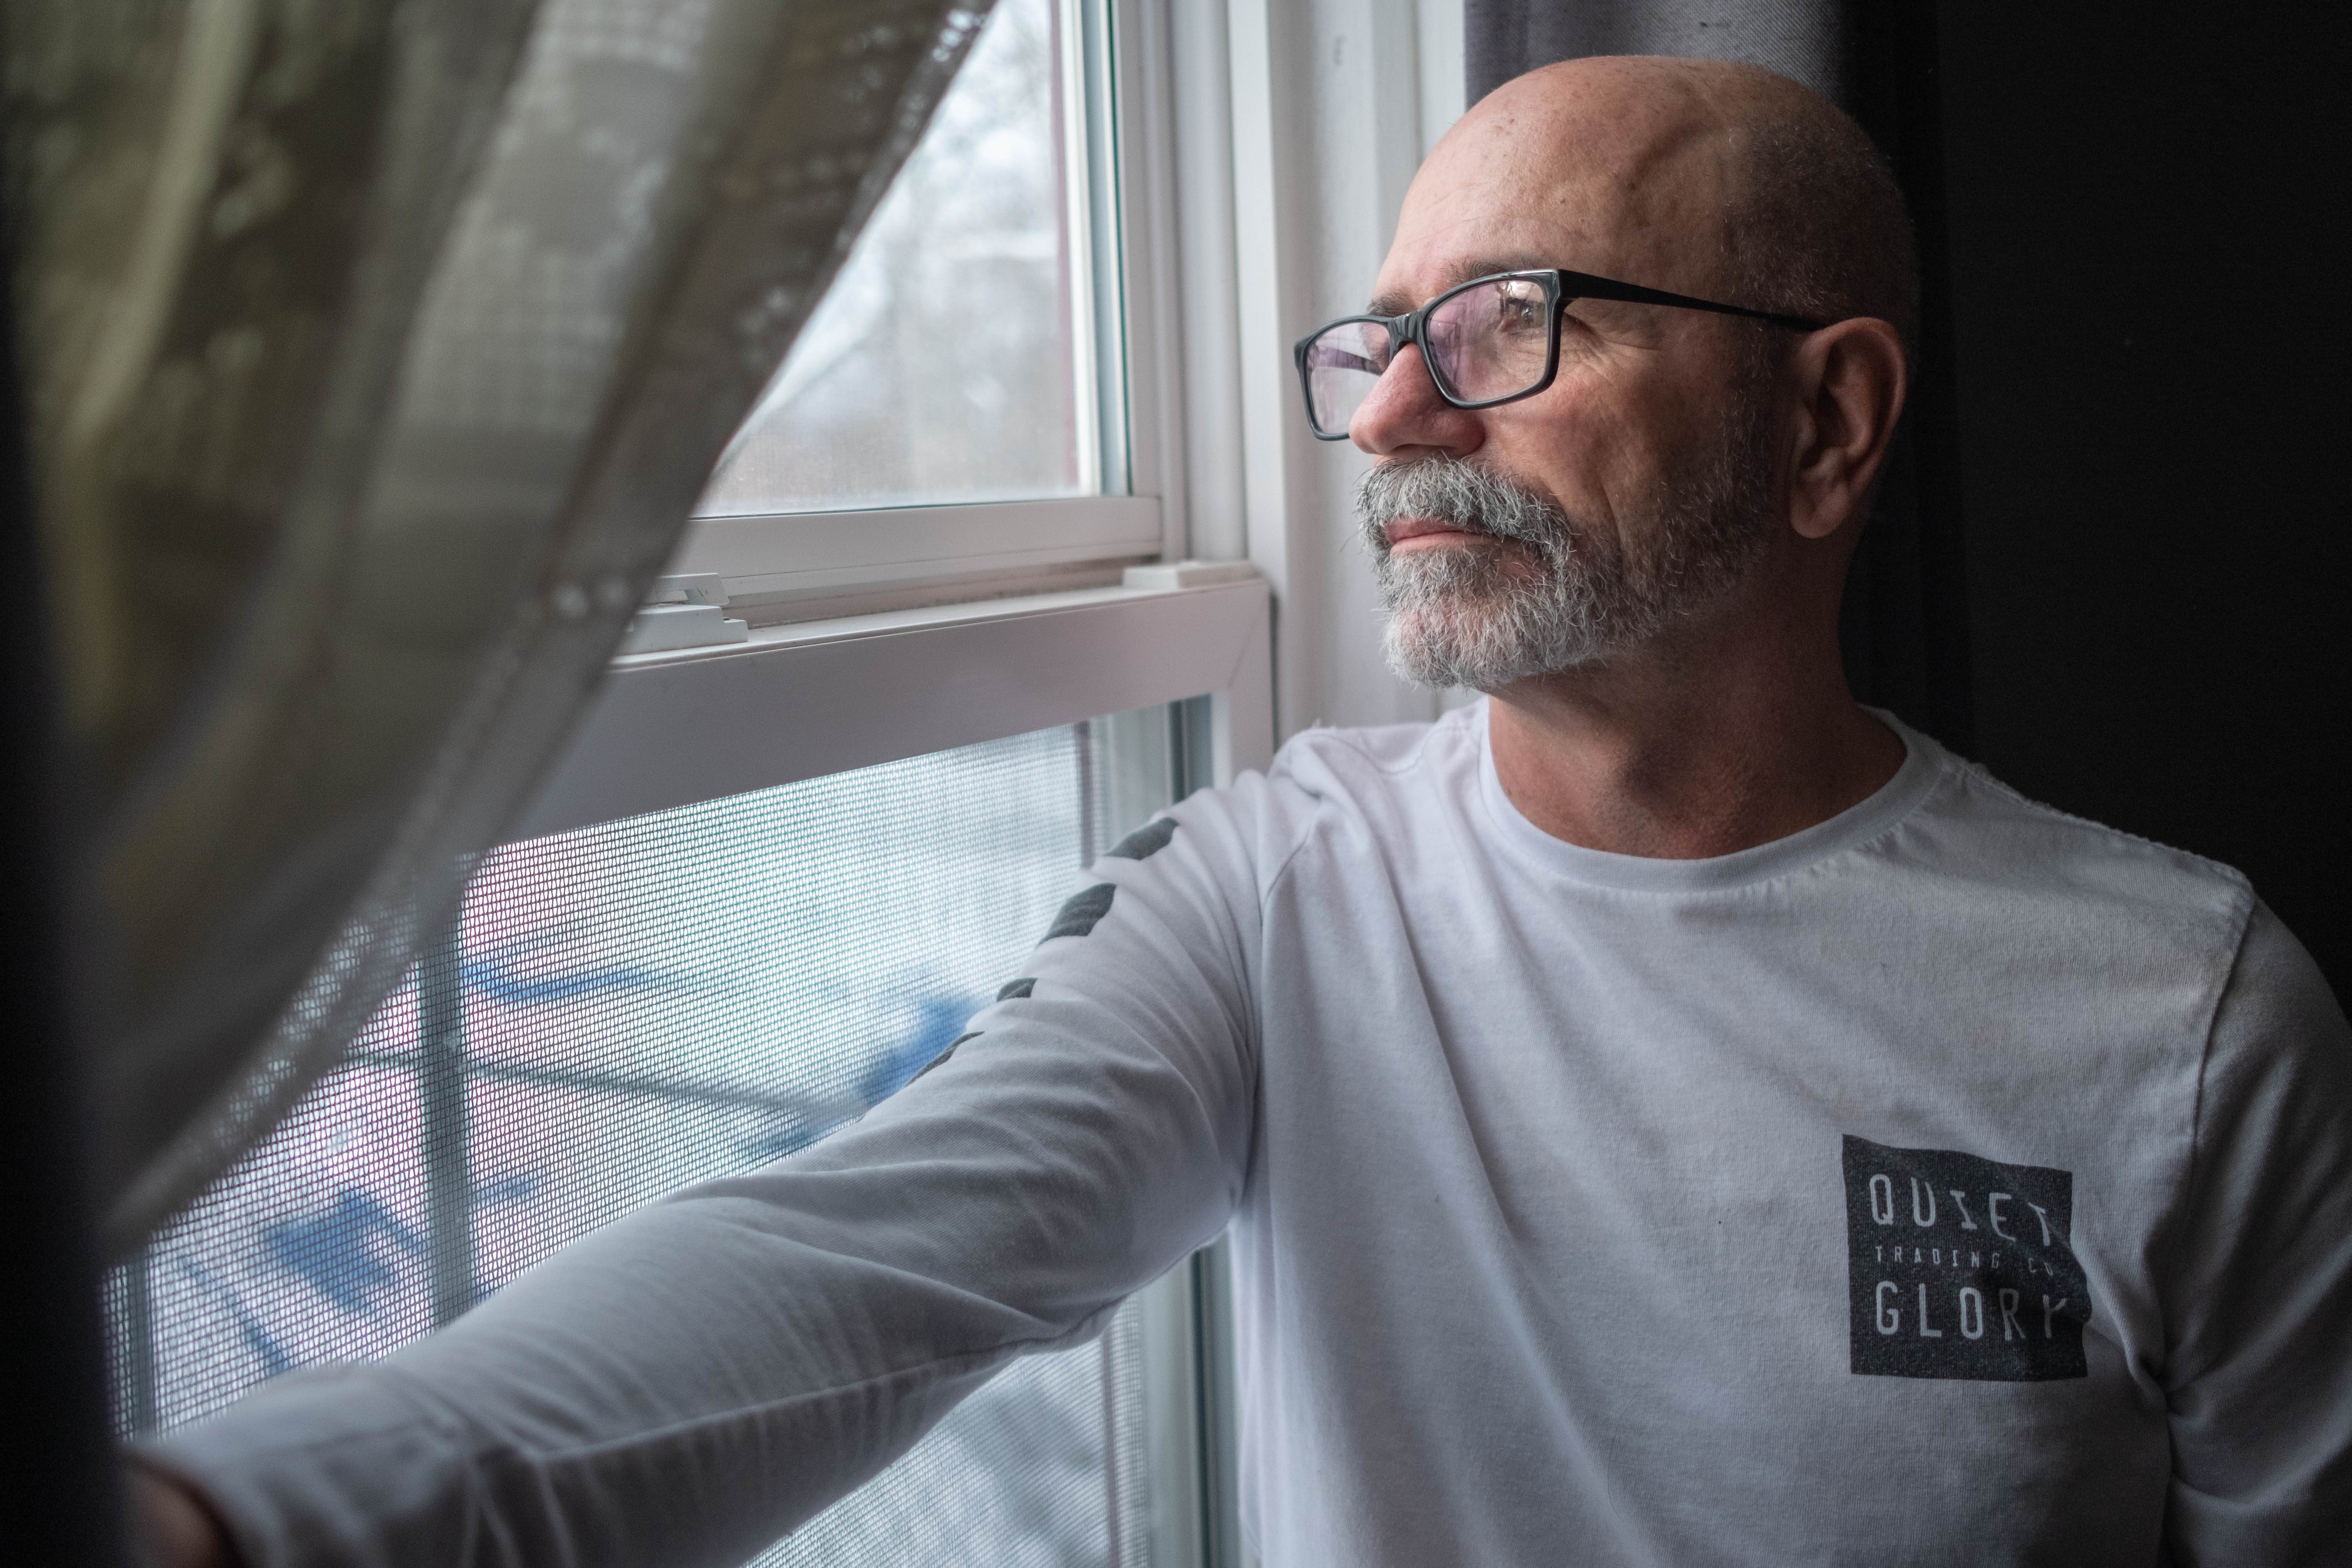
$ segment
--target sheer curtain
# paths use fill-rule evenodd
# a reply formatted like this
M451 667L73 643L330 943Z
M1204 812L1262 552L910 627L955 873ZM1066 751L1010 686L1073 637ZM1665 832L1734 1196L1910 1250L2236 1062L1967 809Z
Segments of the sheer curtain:
M914 0L780 5L751 0L356 0L333 5L216 0L172 5L56 0L10 8L10 175L21 361L57 637L68 764L86 810L70 873L105 1149L101 1182L110 1247L129 1247L270 1123L372 1008L456 897L457 857L490 839L566 728L707 474L926 121L986 8Z
M23 764L59 778L60 821L40 826L62 883L76 1067L91 1100L105 1250L124 1253L263 1132L338 1054L457 900L462 856L490 842L569 726L720 451L825 288L986 17L982 0L17 0L6 9L6 230L13 265L11 334L37 580L47 625L57 756Z

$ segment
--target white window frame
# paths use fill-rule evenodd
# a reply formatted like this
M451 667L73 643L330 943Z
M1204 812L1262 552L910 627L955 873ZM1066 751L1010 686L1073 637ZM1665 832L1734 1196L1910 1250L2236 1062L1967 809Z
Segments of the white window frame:
M1192 11L1166 0L1076 0L1080 26L1065 28L1065 70L1082 87L1096 307L1090 327L1099 384L1124 395L1102 398L1098 431L1106 488L1127 492L1059 500L696 518L686 529L670 570L719 575L730 597L753 606L749 641L617 658L575 731L506 837L526 838L1163 701L1207 695L1218 713L1213 783L1270 762L1275 737L1268 586L1245 562L1238 515L1239 433L1216 430L1188 447L1185 432L1187 377L1216 393L1233 384L1232 255L1178 253L1174 98L1180 89L1201 100L1185 131L1197 140L1223 111L1223 61L1176 62ZM1186 472L1223 468L1237 478L1212 485L1216 518L1200 530L1210 563L1186 560L1192 531ZM1186 344L1179 318L1180 269L1196 340ZM1230 207L1230 174L1196 205ZM1194 280L1223 270L1223 310ZM1208 167L1227 156L1220 143L1189 163Z
M1219 253L1178 246L1175 138L1200 140L1223 112L1223 60L1176 61L1195 12L1171 0L1075 0L1079 25L1064 28L1066 72L1082 106L1095 310L1084 330L1096 361L1104 495L1055 500L695 518L673 554L672 573L717 575L751 611L749 641L619 657L536 795L505 836L517 840L1168 700L1209 696L1216 710L1213 784L1269 763L1274 744L1269 588L1246 561L1239 522L1239 430L1185 441L1187 377L1216 395L1234 384L1230 225ZM1229 471L1193 557L1187 471ZM1230 209L1230 173L1194 205ZM1207 100L1181 128L1173 106L1179 90ZM1223 142L1193 151L1189 166L1213 167L1228 155ZM1197 278L1222 272L1225 299L1204 298ZM1180 321L1180 275L1194 329L1188 343Z
M1077 109L1062 128L1067 166L1082 172L1066 192L1074 290L1087 302L1073 323L1081 484L1095 495L1027 500L699 516L689 521L668 571L722 577L733 614L757 626L988 597L1108 585L1129 563L1183 558L1187 543L1182 493L1166 494L1164 454L1181 450L1181 428L1167 424L1174 341L1170 271L1157 243L1167 236L1166 195L1152 161L1166 167L1166 129L1147 118L1160 99L1146 40L1164 24L1146 0L1054 0L1062 9L1060 70L1066 100Z
M866 612L1115 582L1125 564L1160 559L1166 550L1162 504L1155 496L1108 495L1098 497L811 513L697 519L691 522L667 569L672 574L714 574L724 579L731 615L745 615L756 625L838 619Z
M760 628L745 643L620 658L536 796L508 831L509 840L531 838L1132 709L1206 695L1213 700L1215 779L1264 763L1270 746L1265 584L1244 566L1141 567L1118 586Z

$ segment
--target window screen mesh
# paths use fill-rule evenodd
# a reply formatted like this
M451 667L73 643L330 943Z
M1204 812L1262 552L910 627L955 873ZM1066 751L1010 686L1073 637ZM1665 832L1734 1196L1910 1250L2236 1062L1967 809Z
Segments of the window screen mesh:
M759 1164L814 1143L910 1079L1018 968L1096 850L1168 798L1169 710L1152 709L500 847L476 868L460 917L354 1040L349 1058L277 1131L109 1281L120 1426L150 1433L196 1419L278 1371L378 1356L415 1339L572 1238L683 1184ZM1097 1344L1018 1363L961 1406L888 1472L777 1545L762 1563L1139 1563L1145 1560L1140 1358L1132 1304Z

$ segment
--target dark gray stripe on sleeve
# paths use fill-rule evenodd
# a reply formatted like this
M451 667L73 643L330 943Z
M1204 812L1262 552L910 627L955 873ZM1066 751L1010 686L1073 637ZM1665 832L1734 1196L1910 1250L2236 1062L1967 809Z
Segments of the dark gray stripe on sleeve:
M1089 888L1073 896L1061 909L1044 940L1064 937L1082 937L1088 934L1111 908L1116 889L1111 883L1101 883Z
M970 1031L957 1037L908 1081L911 1084L936 1068L943 1065L953 1056L960 1046L978 1037L982 1031Z
M1032 995L1035 983L1034 977L1022 977L1006 983L996 994L995 1000L1000 1003L1010 1000L1026 998Z
M1172 817L1160 816L1132 831L1107 852L1108 856L1141 861L1166 847L1179 826Z

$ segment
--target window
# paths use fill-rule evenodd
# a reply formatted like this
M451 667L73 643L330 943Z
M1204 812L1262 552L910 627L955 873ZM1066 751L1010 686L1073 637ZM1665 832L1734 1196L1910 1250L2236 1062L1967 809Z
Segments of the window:
M191 1422L280 1371L384 1354L452 1319L562 1244L665 1191L803 1148L907 1082L1019 966L1087 860L1182 791L1262 758L1270 727L1266 592L1246 569L1144 564L1183 553L1146 432L1162 401L1148 346L1149 268L1121 247L1133 200L1117 163L1148 138L1136 94L1113 101L1150 42L1131 0L1003 0L827 300L719 465L673 569L719 575L748 642L625 657L537 802L472 871L462 912L289 1119L108 1282L120 1426L146 1433ZM1194 1267L1137 1298L1095 1346L1017 1362L881 1477L777 1545L763 1563L1205 1562L1202 1269Z
M1066 112L1066 101L1086 87L1071 18L1045 0L1002 0L916 152L897 179L832 288L716 471L698 510L718 516L1092 495L1102 490L1090 286L1092 234L1083 116Z
M286 1123L167 1229L115 1285L123 1426L144 1431L193 1419L279 1371L383 1354L448 1320L564 1243L667 1191L805 1148L908 1081L1013 973L1095 855L1175 793L1169 710L1083 722L499 847L474 871L460 920L363 1028L342 1068L310 1092ZM1140 1329L1132 1304L1095 1346L1016 1363L892 1469L777 1547L768 1562L1144 1561Z
M731 615L761 626L1003 595L1109 584L1124 565L1160 557L1172 544L1156 497L1133 495L1129 429L1135 381L1120 247L1121 202L1113 165L1111 8L1097 0L1001 0L931 124L791 353L717 468L673 570L723 577Z

